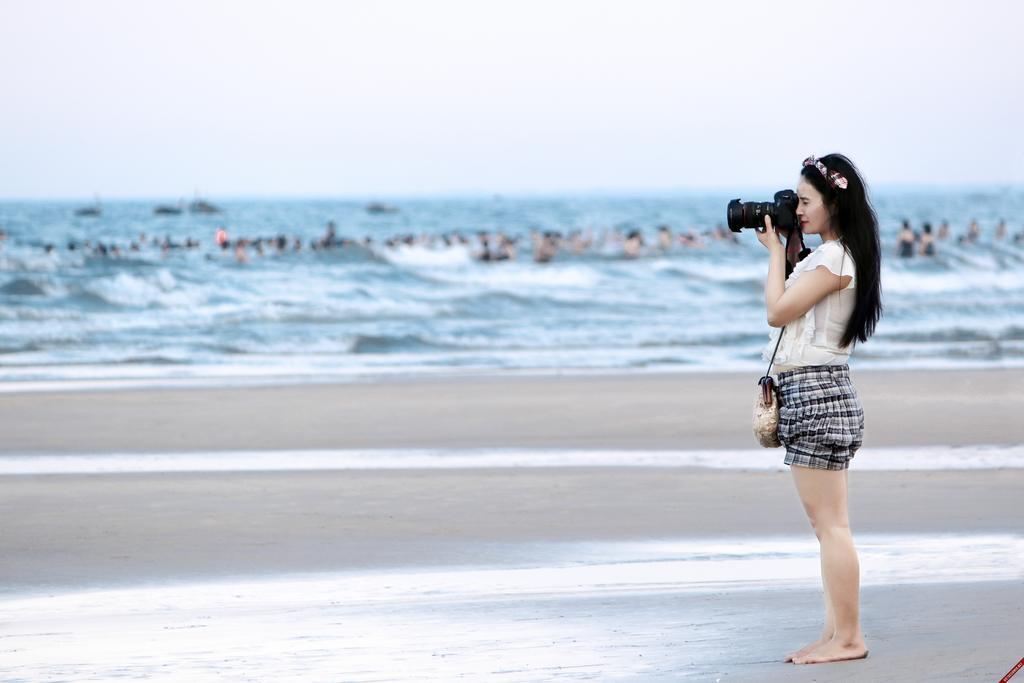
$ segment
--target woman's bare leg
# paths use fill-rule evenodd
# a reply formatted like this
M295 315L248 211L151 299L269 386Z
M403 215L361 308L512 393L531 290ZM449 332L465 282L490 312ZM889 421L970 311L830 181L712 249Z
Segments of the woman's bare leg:
M849 526L847 492L848 470L824 470L793 465L791 469L800 498L820 544L823 582L826 602L826 632L830 613L833 622L834 634L829 640L792 658L793 663L816 663L864 657L867 651L860 626L859 615L859 563Z
M808 653L831 640L835 633L835 628L834 613L829 592L827 577L827 573L825 567L824 556L821 554L821 575L823 587L823 599L825 610L824 624L822 632L818 639L814 640L798 650L787 655L784 661L789 662L795 658Z

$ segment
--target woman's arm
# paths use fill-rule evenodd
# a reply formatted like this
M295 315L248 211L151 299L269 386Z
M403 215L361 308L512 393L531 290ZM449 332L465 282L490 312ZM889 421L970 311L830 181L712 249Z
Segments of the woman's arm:
M776 238L779 247L769 246L769 269L765 286L765 300L770 326L771 324L773 307L785 294L786 253L781 241Z
M802 316L816 304L828 295L849 285L853 277L847 275L841 276L836 275L822 265L808 271L804 272L791 286L773 300L768 300L769 290L766 286L766 303L768 324L773 327L781 327Z
M766 231L757 233L759 241L769 249L769 270L765 287L765 299L768 324L773 327L782 327L803 315L819 301L829 294L849 285L853 277L836 275L823 265L803 273L787 291L785 287L785 248L778 234L773 228L770 217L765 216Z

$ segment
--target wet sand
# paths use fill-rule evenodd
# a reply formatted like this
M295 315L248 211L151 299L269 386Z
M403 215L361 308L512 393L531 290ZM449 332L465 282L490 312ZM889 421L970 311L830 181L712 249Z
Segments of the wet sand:
M497 468L483 469L164 474L0 476L1 543L0 584L5 591L73 585L89 586L130 582L303 571L323 571L396 566L441 566L474 563L500 564L521 560L521 550L514 544L551 541L764 536L776 534L813 535L788 472L754 472L677 468ZM1024 469L864 473L850 470L850 516L854 533L1020 533Z
M600 680L619 675L658 679L773 681L997 680L1020 658L1020 624L1024 622L1024 581L867 585L862 588L862 625L872 653L865 661L797 668L777 660L816 635L822 619L820 587L715 591L699 593L654 592L500 595L444 601L397 599L362 609L329 599L308 615L271 588L269 603L218 606L191 598L190 583L227 582L218 595L235 596L238 577L274 578L322 572L392 573L544 563L550 543L721 538L754 539L780 534L814 539L786 472L717 471L681 468L493 468L485 470L442 470L14 476L0 477L0 512L3 516L0 610L27 595L42 599L25 621L10 617L0 630L13 655L0 669L9 680L48 678L58 672L87 676L151 675L167 659L181 663L181 673L197 681L223 670L288 677L326 671L333 680L446 680L465 675L493 680ZM1009 534L1019 538L1024 469L945 472L850 472L854 535L878 534ZM87 617L58 601L82 589L167 587L159 608L132 617L136 599L102 599L106 611ZM131 664L109 642L134 643Z
M0 603L102 587L156 586L297 573L511 565L555 542L764 537L779 534L813 536L788 473L658 467L496 468L0 476ZM776 660L814 635L820 626L821 588L764 589L693 594L581 595L571 599L533 596L513 605L484 600L438 609L396 602L385 611L405 667L390 672L393 679L434 671L439 681L465 672L495 680L591 679L617 675L704 680L997 680L1021 658L1022 582L987 581L970 583L867 585L862 589L862 620L872 654L866 661L798 668ZM484 447L749 448L750 377L729 375L662 375L625 377L487 378L305 387L0 395L0 453L154 452L261 448ZM1024 406L1024 374L1010 371L854 374L869 422L865 447L1024 443L1018 416ZM856 534L1021 534L1024 470L857 471L856 460L849 474L852 530ZM33 678L60 644L38 640L7 622L3 635L12 646L29 637L4 676ZM38 628L41 635L77 631L76 614L63 612ZM336 671L344 680L368 680L385 673L392 646L374 671ZM494 641L473 615L516 629Z
M132 592L66 600L44 599L4 606L17 619L0 624L6 655L0 659L0 676L5 680L212 680L423 681L480 680L495 681L602 680L787 681L998 681L1020 658L1019 625L1024 617L1024 584L1018 580L980 583L868 586L861 592L868 659L802 666L782 662L784 655L816 637L821 627L821 595L815 590L722 591L691 594L670 591L549 595L484 596L466 600L397 600L360 608L334 594L307 591L302 600L282 599L279 587L213 586L201 593L173 585L156 593Z

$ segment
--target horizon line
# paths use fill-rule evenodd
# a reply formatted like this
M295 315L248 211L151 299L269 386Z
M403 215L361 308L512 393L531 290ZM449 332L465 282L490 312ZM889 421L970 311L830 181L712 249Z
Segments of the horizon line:
M729 195L774 192L779 189L762 186L690 186L639 188L624 188L606 187L540 190L536 189L504 190L465 189L422 192L339 193L335 194L309 193L215 193L193 194L188 197L181 195L127 194L104 196L95 192L91 196L79 195L0 196L0 203L33 202L109 202L119 203L141 201L182 202L187 203L200 199L209 200L214 197L221 201L257 200L328 201L427 200L436 199L514 199L606 196L616 198L639 197L664 197L668 195L692 195L696 194ZM989 191L1024 190L1024 183L914 183L900 182L869 185L869 192L918 191L929 192L950 191Z

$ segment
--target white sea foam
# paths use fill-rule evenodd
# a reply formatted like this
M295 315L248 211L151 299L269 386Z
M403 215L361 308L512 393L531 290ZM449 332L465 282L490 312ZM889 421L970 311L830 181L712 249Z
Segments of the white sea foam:
M737 360L728 345L706 346L668 346L541 349L485 348L353 354L347 350L334 355L295 353L273 353L289 345L277 342L260 354L233 356L229 362L196 350L185 364L148 364L133 356L133 347L103 348L98 351L88 347L66 349L60 357L50 351L5 353L0 369L0 394L10 393L190 387L221 388L291 384L350 383L390 377L445 377L510 375L527 376L570 376L618 374L627 366L628 374L764 372L765 364L757 359L768 342L767 333L762 341L747 345L752 359ZM1019 349L1019 355L994 361L980 355L957 358L912 357L882 358L868 356L866 347L857 358L855 370L974 370L1024 368L1024 350L1020 342L999 342L1004 349ZM983 348L987 342L963 342L972 348ZM55 338L63 338L60 327L51 330ZM481 341L486 338L467 336L462 340ZM927 345L917 341L915 349Z
M602 281L602 274L595 268L584 265L555 264L543 269L528 263L514 262L503 264L499 267L475 264L460 268L427 270L432 278L452 284L471 285L488 290L505 290L520 293L528 293L532 288L545 289L549 287L594 287Z
M959 270L935 273L889 269L883 269L882 280L886 292L896 294L930 295L943 293L954 294L972 294L977 297L979 292L988 292L1009 293L1020 292L1022 283L1022 273L1018 270Z
M391 249L383 249L376 252L384 259L394 264L409 267L436 266L460 266L473 263L473 259L469 249L464 246L458 245L446 247L431 248L417 245L412 246L403 244Z
M86 290L108 302L121 305L140 307L157 305L168 308L191 308L200 306L207 300L209 293L202 287L179 282L168 269L162 268L149 276L144 276L123 272L107 277L97 278L85 286Z
M58 455L0 455L0 475L114 474L131 473L287 471L420 468L433 469L549 467L690 467L733 470L780 471L789 468L783 462L783 451L759 449L654 451L615 450L477 449L374 449L364 450L227 451L184 453L133 453ZM861 471L996 469L1005 468L1024 468L1024 445L978 445L957 447L939 446L904 448L867 448L859 450L852 466Z
M762 283L766 274L758 267L753 267L749 264L723 263L693 260L687 262L680 259L659 259L651 263L651 267L654 271L670 273L721 283Z

